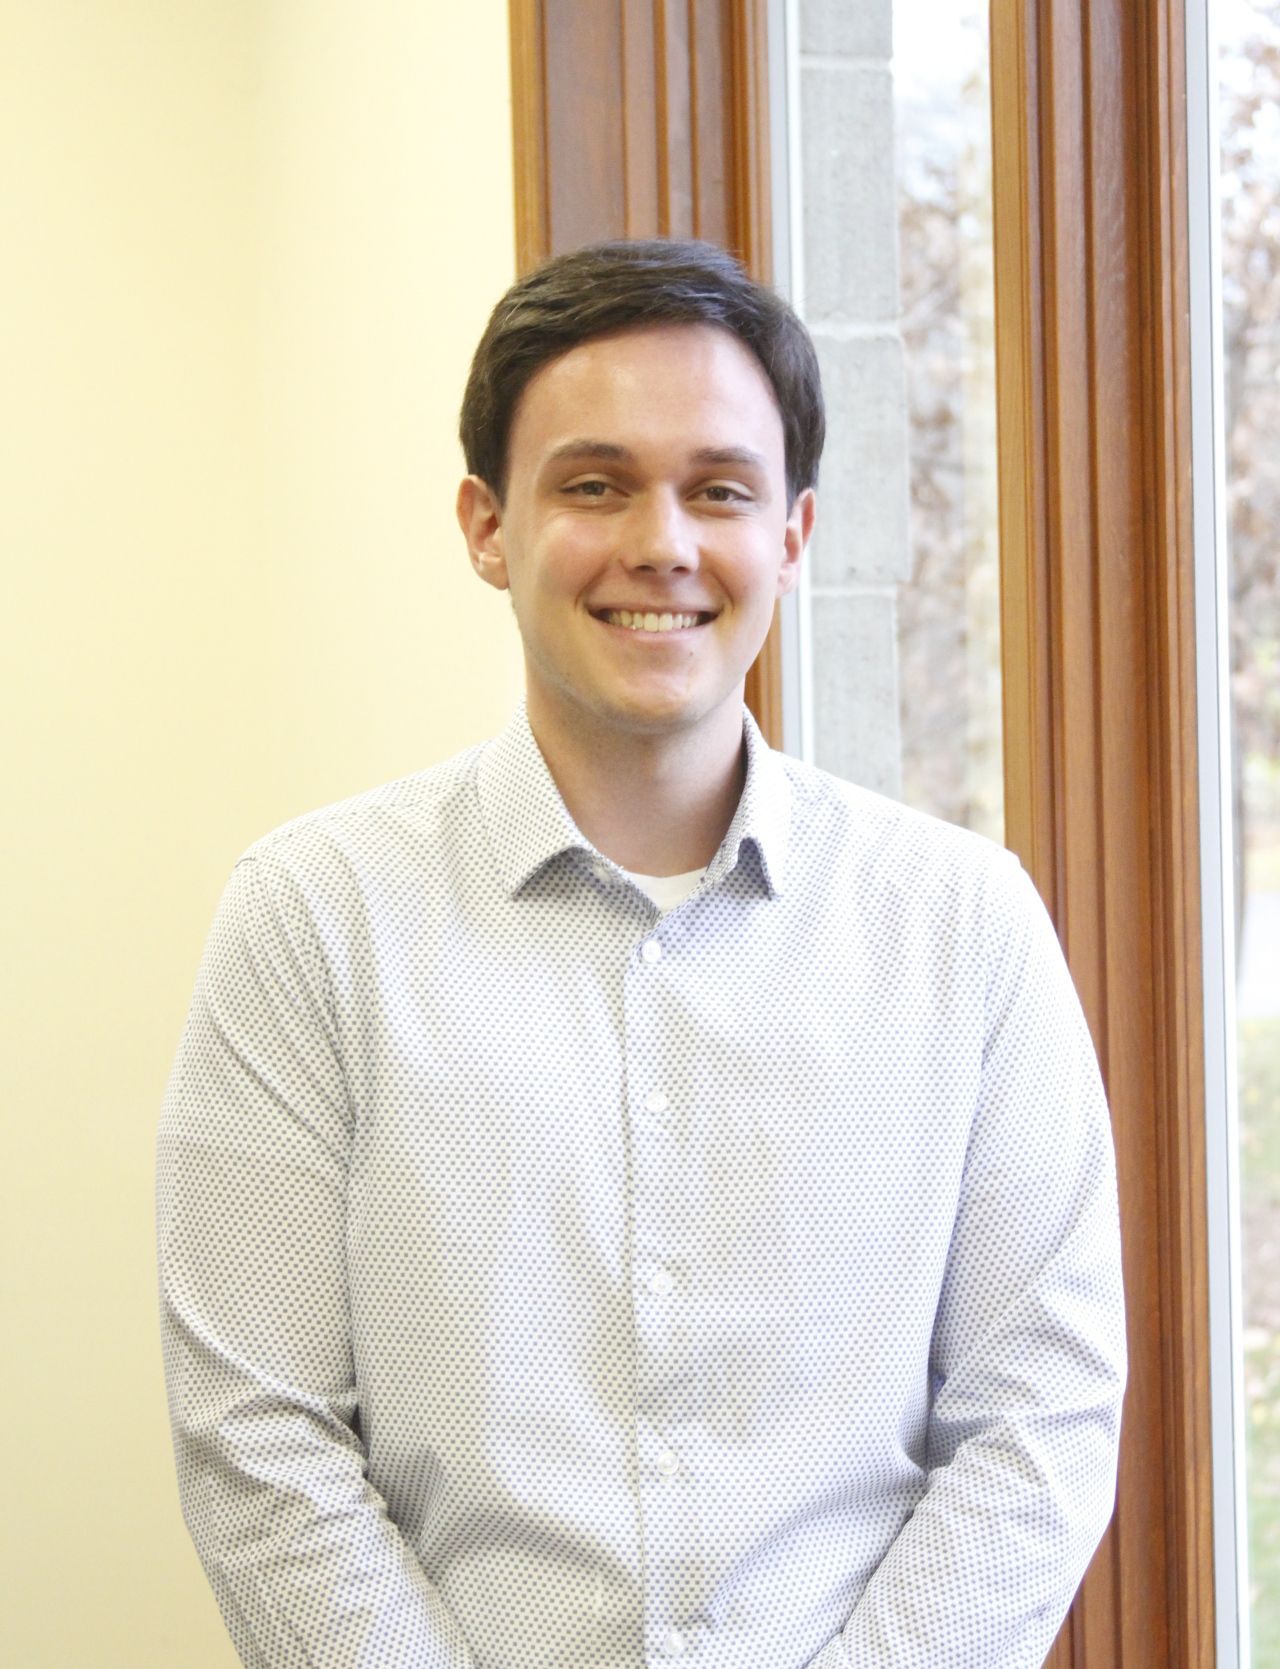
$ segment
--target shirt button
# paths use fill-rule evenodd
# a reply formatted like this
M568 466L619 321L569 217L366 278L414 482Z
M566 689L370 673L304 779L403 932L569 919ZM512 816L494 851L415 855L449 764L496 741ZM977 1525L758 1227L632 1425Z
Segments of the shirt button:
M679 1630L672 1628L667 1633L665 1643L666 1653L673 1655L683 1654L685 1647L684 1639Z
M668 1110L670 1104L668 1096L663 1092L655 1090L648 1093L645 1098L644 1105L646 1110L651 1113L662 1113Z
M644 961L650 964L656 963L662 956L662 947L656 939L649 939L643 942L641 953Z
M673 1451L664 1451L658 1456L657 1463L659 1471L665 1476L670 1477L676 1475L679 1470L679 1459Z
M670 1272L664 1269L659 1269L650 1278L650 1287L653 1292L662 1295L668 1294L673 1290L674 1280Z

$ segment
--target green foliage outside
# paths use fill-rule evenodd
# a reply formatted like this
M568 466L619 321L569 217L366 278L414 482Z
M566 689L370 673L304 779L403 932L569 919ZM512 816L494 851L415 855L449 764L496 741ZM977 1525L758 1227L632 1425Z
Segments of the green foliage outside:
M1240 1028L1239 1079L1241 1183L1243 1217L1245 1312L1244 1358L1253 1669L1280 1669L1280 1264L1276 1243L1280 1238L1280 1015L1243 1022Z

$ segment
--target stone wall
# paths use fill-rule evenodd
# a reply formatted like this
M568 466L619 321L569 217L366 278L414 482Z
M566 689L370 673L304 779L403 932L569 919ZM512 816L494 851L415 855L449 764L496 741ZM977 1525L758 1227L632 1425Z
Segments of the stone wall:
M811 553L811 632L815 762L838 775L895 796L902 786L896 618L896 586L909 578L907 410L903 350L899 329L898 241L891 64L893 0L800 0L799 84L803 261L801 308L818 350L827 402L828 434L819 489L819 516Z

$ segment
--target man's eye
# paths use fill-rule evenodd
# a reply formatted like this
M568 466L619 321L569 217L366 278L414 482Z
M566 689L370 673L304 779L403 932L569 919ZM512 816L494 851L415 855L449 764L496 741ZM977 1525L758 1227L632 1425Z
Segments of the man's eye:
M608 483L598 480L589 480L581 482L573 483L567 486L564 491L581 496L592 497L602 497L608 490Z
M724 484L712 484L703 489L704 493L716 503L730 503L747 501L749 495L742 491Z

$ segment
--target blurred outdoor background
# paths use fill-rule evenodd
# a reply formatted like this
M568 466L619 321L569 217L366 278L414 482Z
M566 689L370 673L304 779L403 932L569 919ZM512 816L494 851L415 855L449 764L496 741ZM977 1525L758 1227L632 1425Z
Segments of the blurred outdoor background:
M1224 377L1236 842L1238 1056L1250 1582L1254 1669L1280 1669L1280 308L1280 5L1274 0L1224 0L1219 9Z
M887 786L915 806L1001 839L1002 813L987 5L968 0L945 11L927 0L894 0L892 61L899 334L904 358L908 513L908 570L895 588L898 778ZM1236 912L1239 1117L1249 1553L1253 1669L1280 1669L1280 0L1221 0L1215 15L1220 47L1221 235Z

